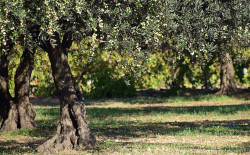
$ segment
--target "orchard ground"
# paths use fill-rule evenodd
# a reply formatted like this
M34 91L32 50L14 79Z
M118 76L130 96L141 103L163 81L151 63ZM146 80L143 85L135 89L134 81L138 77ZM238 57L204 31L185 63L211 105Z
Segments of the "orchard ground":
M212 94L204 95L198 95L193 92L179 95L180 96L170 96L164 97L158 92L154 92L142 91L140 96L134 98L87 100L86 103L88 122L92 132L96 135L97 141L96 147L92 150L79 150L59 152L57 154L250 154L250 92L246 91L234 96L219 96ZM55 133L59 118L59 102L55 97L44 98L31 98L31 102L35 107L37 113L36 120L40 127L33 129L23 129L7 133L0 133L0 153L5 154L36 154L35 149Z

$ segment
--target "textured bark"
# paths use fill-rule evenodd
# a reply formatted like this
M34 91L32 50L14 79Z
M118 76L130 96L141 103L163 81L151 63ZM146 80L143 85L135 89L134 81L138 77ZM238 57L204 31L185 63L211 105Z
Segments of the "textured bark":
M7 110L4 113L5 115L1 125L1 131L10 132L8 131L18 130L16 129L20 128L20 124L18 118L18 112L16 104L12 101L8 102L7 102L5 110Z
M16 130L17 128L17 121L18 119L17 114L17 110L15 104L14 105L13 100L8 101L5 96L2 89L0 89L0 104L1 108L0 113L0 127L1 131L9 131Z
M229 95L237 93L237 88L236 84L234 80L234 70L233 63L231 57L229 53L225 53L222 59L221 65L221 69L220 78L221 78L220 91L216 94L220 94Z
M51 46L45 49L48 53L51 64L53 76L57 90L57 94L60 101L60 121L55 136L47 141L42 145L38 147L37 152L55 152L60 150L80 148L83 149L92 148L95 144L95 138L90 131L86 121L85 110L84 104L82 100L82 95L78 93L81 93L77 87L76 89L76 83L72 75L68 61L66 50L62 45L58 44L55 48L51 47Z
M0 111L1 118L0 123L1 123L0 126L1 131L9 131L16 130L18 126L18 113L16 107L15 103L14 105L14 100L11 96L9 92L8 77L8 66L9 62L7 53L2 53L0 59L0 100L0 106L2 107Z
M0 75L1 90L0 97L1 101L0 104L2 108L1 107L0 113L1 117L0 126L1 131L10 131L22 128L32 128L37 126L35 122L34 121L35 115L35 111L32 105L30 104L29 99L29 86L30 78L32 70L34 55L34 53L26 49L23 53L21 60L16 72L15 77L15 98L12 98L12 97L9 92L8 77L8 63L7 55L1 55L0 70L1 74Z
M9 109L9 105L7 100L5 98L3 92L2 94L1 86L0 89L0 108L1 106L0 111L0 129L3 122L6 118L7 114L5 113L9 110L6 109Z
M0 55L0 89L2 93L2 97L3 97L5 101L8 101L12 99L12 98L9 92L8 75L8 68L9 62L7 53L3 53L1 54Z
M19 117L20 128L32 128L37 126L35 122L34 123L34 119L36 115L35 110L29 100L29 96L30 80L33 67L34 63L34 56L35 50L31 51L27 49L25 49L22 56L20 63L20 64L17 69L15 76L15 101L17 106Z

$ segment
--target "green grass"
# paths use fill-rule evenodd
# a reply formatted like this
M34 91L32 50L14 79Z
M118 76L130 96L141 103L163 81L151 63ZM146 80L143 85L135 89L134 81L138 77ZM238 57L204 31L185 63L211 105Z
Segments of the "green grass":
M108 141L106 143L98 144L99 150L92 151L92 153L99 153L101 154L105 152L101 151L99 151L102 150L108 150L110 154L132 154L141 154L145 153L150 154L163 154L167 153L178 154L208 154L212 153L217 154L226 154L229 152L240 153L244 153L249 151L249 148L243 148L240 150L239 148L232 146L223 147L211 146L200 146L189 144L184 144L168 143L164 144L160 143L146 143L142 142L134 143L123 143Z
M117 107L111 108L91 108L87 109L87 111L88 115L98 117L118 116L125 115L134 115L132 116L139 115L149 115L147 114L153 115L153 116L158 114L162 115L171 114L179 114L200 115L230 115L235 113L240 112L248 111L250 107L250 104L242 104L240 105L228 105L219 106L221 105L211 106L190 106L184 107L186 106L180 107L174 106L152 107L154 106L149 107L121 108Z
M130 105L131 104L145 104L162 103L178 103L189 102L206 101L215 101L226 102L230 103L234 101L243 101L246 99L242 98L238 98L234 96L217 95L213 95L207 94L209 95L197 95L183 96L179 96L161 97L146 97L136 98L128 101Z
M87 115L90 128L97 138L97 147L93 150L70 152L77 154L172 154L217 154L240 153L245 153L250 151L250 140L249 136L250 132L250 106L249 101L232 97L202 95L198 97L179 97L157 98L140 98L107 100L103 102L97 101L88 102L87 111ZM7 154L34 154L36 147L54 134L58 123L60 111L58 105L54 104L51 106L42 106L44 105L35 106L37 114L36 121L41 127L33 129L23 129L9 133L0 133L0 153Z
M123 98L107 99L91 100L86 104L93 105L103 105L105 106L110 105L114 103L121 102L124 104L130 105L133 104L147 104L166 103L174 103L193 102L198 102L198 101L202 102L206 101L207 102L224 102L231 103L237 101L245 101L246 99L242 97L233 96L217 95L213 95L209 94L207 95L195 95L179 96L159 97L145 97L127 98Z

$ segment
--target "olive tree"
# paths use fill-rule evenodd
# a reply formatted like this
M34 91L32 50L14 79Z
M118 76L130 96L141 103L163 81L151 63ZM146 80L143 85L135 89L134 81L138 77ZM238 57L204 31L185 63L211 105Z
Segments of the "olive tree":
M29 86L30 78L34 61L35 48L31 48L31 46L26 46L26 42L24 39L25 31L22 27L23 19L26 13L19 9L22 8L22 4L6 0L0 2L0 62L0 104L1 108L0 113L0 127L1 131L10 131L22 128L32 128L37 126L34 120L36 114L34 109L29 100ZM11 54L15 53L14 48L18 44L23 46L23 50L19 65L16 71L14 79L15 83L15 96L11 96L9 88L9 63L11 58Z
M19 2L23 4L22 9L26 12L25 21L25 29L28 33L27 37L40 48L47 52L51 63L52 72L57 91L57 95L60 101L60 119L56 134L42 145L38 147L38 152L44 152L48 151L52 152L62 149L85 148L90 148L94 146L96 141L88 126L87 122L83 95L72 74L68 61L68 54L73 43L77 43L85 39L89 40L88 46L93 53L97 48L112 51L114 50L129 54L135 58L135 60L143 58L145 49L153 49L159 45L160 39L160 25L163 14L159 8L164 4L157 0L145 1L132 0L116 1L105 0L101 1L69 0L65 1L45 0L46 1L37 0L31 1L25 0Z
M175 30L176 30L172 38L173 39L180 56L182 55L183 51L189 51L190 57L204 67L206 61L215 57L219 57L221 64L221 89L219 93L224 94L231 94L237 91L236 85L234 79L234 71L232 58L232 54L237 55L242 48L249 47L249 2L245 0L204 0L184 1L169 1L169 8L172 12L173 19L177 25Z

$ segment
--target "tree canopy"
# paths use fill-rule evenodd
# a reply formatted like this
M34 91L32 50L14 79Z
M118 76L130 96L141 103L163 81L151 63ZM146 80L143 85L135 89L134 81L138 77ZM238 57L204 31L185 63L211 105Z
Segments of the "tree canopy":
M139 0L109 1L95 1L73 0L61 1L49 0L43 1L39 0L31 1L23 0L14 2L7 0L1 2L1 12L0 16L1 22L1 45L6 47L11 42L28 41L25 43L42 45L48 41L52 44L56 44L56 40L60 38L66 47L71 41L80 41L87 38L91 39L91 48L97 48L97 45L104 46L108 49L137 51L140 50L156 49L160 45L164 46L163 42L168 42L170 39L178 49L179 54L184 50L190 51L190 54L200 58L205 56L210 57L223 43L234 47L239 46L244 47L248 46L249 28L249 5L247 1L230 0L228 1L219 0L213 1L208 0L182 1L157 1L153 0L147 1Z

